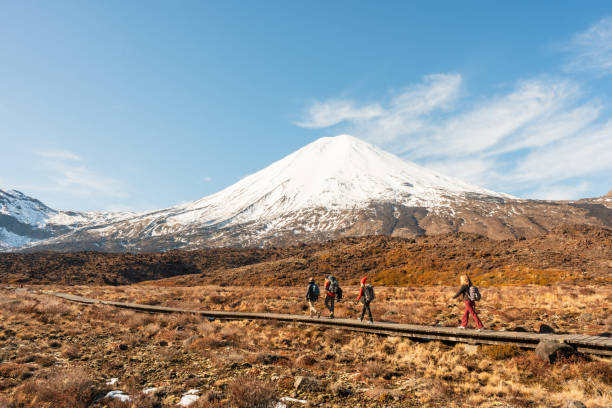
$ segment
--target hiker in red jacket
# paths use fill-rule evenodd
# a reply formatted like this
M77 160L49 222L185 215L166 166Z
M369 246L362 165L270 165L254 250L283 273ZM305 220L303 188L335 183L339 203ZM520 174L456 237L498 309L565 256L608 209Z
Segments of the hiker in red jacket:
M366 286L367 276L364 276L360 282L360 289L359 294L355 302L359 302L360 298L363 305L362 312L359 320L362 321L365 315L366 309L369 317L369 322L373 324L373 319L372 314L370 308L370 302L374 299L373 289L371 285Z
M451 299L455 299L461 295L465 305L465 309L461 324L458 328L462 329L466 329L470 314L474 319L477 327L477 331L479 331L484 327L476 312L475 304L474 300L470 299L470 286L472 286L472 282L467 275L461 275L460 280L461 286L459 290Z

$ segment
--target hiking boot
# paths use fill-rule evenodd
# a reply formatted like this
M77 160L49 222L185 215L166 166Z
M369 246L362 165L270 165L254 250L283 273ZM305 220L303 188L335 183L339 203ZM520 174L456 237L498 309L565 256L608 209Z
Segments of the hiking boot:
M359 317L358 319L361 323L363 321L363 317Z
M479 332L483 330L483 328L477 328L476 331Z
M369 324L373 324L373 320L369 320L368 324L369 322Z
M456 328L461 329L466 329L466 327L465 326L461 326L461 325Z

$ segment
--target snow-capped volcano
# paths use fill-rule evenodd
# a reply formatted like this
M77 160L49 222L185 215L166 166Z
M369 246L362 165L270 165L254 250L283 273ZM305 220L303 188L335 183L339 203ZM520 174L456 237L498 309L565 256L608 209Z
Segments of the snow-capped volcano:
M215 194L190 203L171 208L163 212L167 223L183 224L197 222L206 225L228 222L245 222L267 220L309 208L322 208L328 210L343 210L364 207L375 201L388 201L403 205L432 208L447 204L449 196L468 193L474 193L497 197L512 198L507 195L480 188L437 173L401 159L357 138L347 135L321 138L313 142L258 172L246 177L235 184Z
M559 204L516 199L509 195L488 190L437 173L401 159L355 137L342 135L319 139L217 193L192 202L160 210L138 214L111 214L93 217L79 226L66 222L62 224L68 231L61 235L53 234L47 239L29 244L30 249L133 251L158 251L176 248L198 248L214 246L256 246L289 244L297 242L324 240L346 236L381 234L407 237L456 231L475 232L498 239L508 239L539 234L563 222L608 224L608 207L593 212L587 204ZM88 214L62 213L83 217Z

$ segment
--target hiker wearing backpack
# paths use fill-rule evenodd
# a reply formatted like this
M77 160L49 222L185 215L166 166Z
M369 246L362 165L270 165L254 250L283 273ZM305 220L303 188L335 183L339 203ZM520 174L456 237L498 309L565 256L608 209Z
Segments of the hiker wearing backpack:
M373 299L374 301L374 292L373 287L370 283L366 285L367 278L365 275L360 282L360 291L356 301L359 302L360 298L363 305L362 312L359 320L362 321L365 315L366 309L369 317L369 322L373 324L373 319L372 314L370 308L370 304Z
M325 279L325 287L327 294L324 302L326 306L330 313L330 318L334 319L334 305L337 294L339 301L341 297L341 290L339 286L338 282L334 276L330 275Z
M475 302L480 300L480 294L477 287L473 285L470 279L467 275L461 275L460 280L461 286L459 290L452 298L453 299L462 296L465 305L465 309L461 324L458 328L466 330L470 314L474 318L477 328L476 330L479 331L484 327L476 312Z
M314 304L318 299L320 295L320 291L314 280L314 278L310 278L308 288L307 287L306 299L309 303L310 313L311 318L313 314L320 318L320 312L316 310Z

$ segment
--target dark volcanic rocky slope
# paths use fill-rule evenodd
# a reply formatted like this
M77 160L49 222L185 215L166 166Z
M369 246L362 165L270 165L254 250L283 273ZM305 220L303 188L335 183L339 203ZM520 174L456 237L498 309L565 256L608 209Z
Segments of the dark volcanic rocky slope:
M404 285L456 284L458 273L467 271L481 284L543 284L564 281L612 283L612 230L608 228L579 225L558 227L549 232L530 239L497 241L480 235L467 233L450 233L413 239L373 236L283 247L240 249L176 250L163 253L125 254L91 252L63 253L0 253L0 279L4 282L37 284L52 283L75 284L126 284L149 280L165 279L154 284L181 285L222 284L261 285L302 285L310 275L322 280L325 274L333 273L346 282L356 283L361 275L368 274L377 284Z

